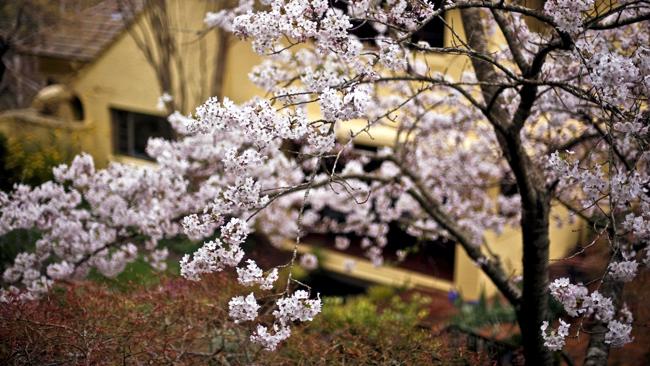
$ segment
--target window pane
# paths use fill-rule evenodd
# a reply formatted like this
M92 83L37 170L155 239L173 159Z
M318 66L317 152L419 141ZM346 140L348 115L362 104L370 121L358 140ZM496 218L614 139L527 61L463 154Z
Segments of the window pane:
M444 47L444 30L445 26L443 21L444 17L444 13L438 17L434 18L426 24L418 31L413 34L411 41L416 44L419 41L426 41L431 47ZM369 22L361 20L351 20L353 27L349 29L349 33L356 35L362 41L373 43L374 39L380 34ZM338 0L332 0L329 5L342 10L346 15L348 11L348 1ZM424 0L434 4L434 9L439 9L442 4L442 0ZM412 9L409 4L405 10L409 11ZM425 19L419 19L420 22Z
M149 138L156 137L161 137L167 139L173 139L173 134L172 129L168 121L163 117L134 112L118 110L112 110L115 142L114 145L117 153L147 159L152 160L146 153L146 148ZM129 139L129 129L131 129L132 136Z
M113 145L114 153L125 155L129 155L129 147L127 112L123 111L115 110L111 110L112 121L113 131Z
M161 137L167 139L172 139L172 132L171 127L166 119L161 117L142 114L138 113L133 114L134 141L133 152L135 157L136 156L144 158L149 158L146 153L146 148L149 138L156 137Z

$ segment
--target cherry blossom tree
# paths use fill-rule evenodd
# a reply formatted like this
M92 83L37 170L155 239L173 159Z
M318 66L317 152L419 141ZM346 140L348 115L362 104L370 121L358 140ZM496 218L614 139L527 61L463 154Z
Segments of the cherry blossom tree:
M647 99L650 92L650 1L548 0L538 9L517 1L482 1L352 0L347 3L323 0L242 0L237 7L206 15L206 22L248 40L264 60L248 76L268 94L239 105L227 99L209 99L189 117L176 113L168 117L178 134L177 141L150 140L147 152L157 160L157 168L113 164L98 171L87 154L55 170L56 180L37 187L17 186L13 192L0 195L0 233L22 228L37 228L42 235L33 252L20 254L4 274L3 301L34 298L48 290L52 280L81 277L93 269L112 277L139 255L163 269L166 250L157 244L163 238L183 234L194 240L207 240L201 248L181 261L181 275L196 281L205 273L234 269L242 286L255 290L231 300L228 311L235 322L252 325L251 340L272 351L291 334L291 324L312 320L321 309L319 297L289 275L286 283L278 284L278 268L261 269L240 247L252 230L264 234L277 246L289 239L299 244L305 232L335 233L337 248L348 248L350 235L360 238L368 258L381 266L389 224L399 224L411 234L429 240L448 238L458 243L514 307L523 336L524 355L530 364L550 364L569 336L589 333L586 365L606 364L609 348L632 342L633 315L621 301L622 287L650 262L650 163ZM553 205L562 205L594 229L594 245L609 245L610 263L598 282L588 287L565 278L548 280L550 211ZM522 230L523 269L521 286L504 268L500 260L485 244L485 231L500 232L506 226L516 226ZM375 152L352 149L355 136L372 133L375 126L387 126L396 130L394 143ZM415 39L418 31L434 18L442 20L453 40L441 48ZM461 75L450 75L429 66L430 56L453 54L469 65ZM561 319L549 319L549 297L560 302L565 310ZM516 195L490 194L490 189L506 182L516 186ZM444 21L444 12L459 12L463 25ZM358 37L354 31L365 25L375 30L373 37ZM364 129L352 129L352 121L366 121ZM288 268L299 261L295 249ZM272 310L260 313L262 305Z

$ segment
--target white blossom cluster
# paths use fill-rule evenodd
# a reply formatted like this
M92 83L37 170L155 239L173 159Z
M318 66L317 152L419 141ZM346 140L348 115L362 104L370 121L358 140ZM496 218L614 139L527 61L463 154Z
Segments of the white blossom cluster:
M572 317L587 316L593 316L597 320L607 325L606 342L613 346L620 347L632 341L631 331L632 315L625 306L620 311L621 319L615 319L616 311L611 298L604 296L598 291L591 292L584 286L571 284L568 278L560 278L553 281L549 286L551 295L562 304L567 314ZM544 322L541 329L546 345L551 350L560 350L564 347L565 339L569 334L569 324L560 319L560 325L557 331L553 330L549 333L547 332L548 322Z
M301 256L299 262L300 266L307 270L311 271L317 269L319 264L317 257L314 254L310 253L306 253Z
M229 315L236 323L244 321L251 321L256 319L258 315L258 311L260 306L257 302L253 293L250 293L247 297L242 296L234 297L230 300L229 305Z
M258 324L254 333L250 336L250 340L255 343L259 344L265 349L271 351L275 350L280 342L288 338L291 334L290 324L297 321L303 322L312 320L321 310L321 302L319 297L315 299L310 299L307 291L301 290L297 290L290 296L281 298L276 301L277 309L273 313L276 321L272 324L272 332L269 332L269 328L263 324ZM229 315L236 323L248 321L253 321L257 319L260 306L252 292L247 297L241 296L232 298L229 304Z
M237 268L238 280L241 285L248 286L259 285L261 289L266 290L272 289L274 284L278 278L278 268L273 268L266 277L265 277L262 269L258 267L255 261L248 258L246 267Z
M585 17L585 12L592 10L595 3L594 0L547 0L544 5L544 9L545 13L552 17L560 30L572 34L579 34L583 29L583 20Z
M173 101L173 97L168 93L164 92L158 99L156 107L158 110L163 111L166 109L167 105Z
M280 342L288 338L291 334L290 323L297 321L303 322L312 320L321 310L321 303L320 298L314 299L309 299L308 291L298 290L288 297L283 297L277 301L278 310L274 310L273 314L276 319L272 326L273 332L271 333L267 327L263 325L258 325L255 332L250 337L251 341L259 344L265 349L271 351L275 350Z
M561 319L559 319L560 324L557 330L552 330L549 332L546 331L549 325L548 321L544 321L541 327L542 335L544 341L544 345L554 352L560 350L565 346L566 338L569 334L570 324L566 323Z
M272 327L272 334L267 327L262 325L258 325L254 333L251 335L250 340L255 343L259 344L265 349L269 351L274 351L280 343L290 337L291 333L290 327L281 325L274 323Z
M188 279L195 280L199 280L201 274L208 273L218 272L228 267L233 267L237 266L244 256L243 250L237 245L226 245L217 239L206 243L194 253L191 259L188 253L181 260L181 275Z
M348 17L336 9L330 8L328 2L324 0L313 0L305 1L293 0L289 1L281 0L272 0L268 11L249 12L235 17L232 22L234 33L240 36L253 38L253 48L260 53L267 53L282 48L279 43L284 34L297 42L313 39L324 50L329 48L338 49L348 38L347 29L351 27Z
M244 14L253 10L254 0L240 0L237 6L233 8L222 9L216 12L209 12L205 14L204 22L209 28L218 27L230 32L233 32L233 22L235 17L239 15Z
M633 317L631 312L630 312L625 305L620 311L621 315L620 319L610 321L608 325L608 330L605 336L605 342L614 347L620 347L633 341L633 337L631 336Z

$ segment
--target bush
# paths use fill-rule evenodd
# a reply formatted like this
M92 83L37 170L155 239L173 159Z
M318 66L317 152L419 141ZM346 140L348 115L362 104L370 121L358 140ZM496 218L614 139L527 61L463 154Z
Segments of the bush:
M222 275L206 276L201 282L192 282L177 278L164 278L158 284L132 287L129 291L113 291L103 283L91 282L58 284L55 290L38 302L0 304L0 361L9 365L58 364L171 364L180 365L213 364L248 365L252 364L295 365L378 365L477 364L477 355L457 349L446 349L444 339L417 325L425 316L427 299L416 295L405 301L396 295L388 296L386 289L370 291L380 297L362 296L346 299L337 297L324 299L323 313L313 322L294 328L294 335L275 352L265 352L248 340L250 329L232 324L227 315L227 302L233 294L242 292L233 279Z
M34 249L36 241L40 238L40 234L37 230L17 229L19 230L14 230L4 235L0 235L0 274L4 272L7 267L12 264L17 254L26 251L31 251ZM3 281L0 277L0 283Z
M55 131L51 131L47 137L47 141L40 141L28 135L22 135L18 137L7 138L0 134L0 179L0 188L4 190L10 190L15 183L22 183L34 186L53 179L52 169L60 164L70 162L79 150L70 139L62 137Z
M188 365L200 363L206 359L215 360L230 356L238 358L237 354L225 355L215 351L237 342L243 335L236 333L237 327L228 333L221 331L227 328L227 306L224 301L232 291L232 286L222 277L213 276L200 283L192 283L178 279L165 279L157 286L132 288L130 292L111 291L105 285L91 282L76 284L61 284L45 298L37 302L6 304L0 306L0 338L4 340L0 345L0 360L9 365L61 364L173 364Z
M432 331L418 328L419 323L427 314L425 308L426 302L425 298L415 297L407 303L397 296L393 296L383 303L374 301L371 296L359 296L346 300L339 297L325 298L323 312L310 326L302 328L295 336L296 341L289 341L274 359L281 363L328 364L359 364L368 365L379 364L383 365L406 364L429 364L437 359L438 343L433 337Z

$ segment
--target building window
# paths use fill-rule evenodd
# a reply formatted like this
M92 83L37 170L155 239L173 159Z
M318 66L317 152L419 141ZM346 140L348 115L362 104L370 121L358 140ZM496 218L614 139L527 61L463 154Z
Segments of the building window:
M149 160L153 160L146 152L146 148L149 138L158 137L169 139L173 139L173 131L169 123L166 118L158 116L116 109L111 109L111 113L113 130L113 148L115 154L130 156Z
M72 96L70 103L71 112L74 119L74 120L79 121L83 121L85 117L84 111L83 104L80 99L76 96Z
M423 41L427 42L431 47L444 47L444 37L445 25L443 20L444 18L444 13L439 16L440 17L435 17L427 23L419 30L413 34L411 41L415 44L418 42ZM439 9L441 5L442 1L437 0L433 3L435 4L434 9Z
M427 23L419 30L413 34L411 41L414 44L420 41L425 41L432 47L444 47L444 35L445 25L442 19L444 19L444 13L437 17L435 17ZM363 20L351 20L353 27L348 31L355 35L362 41L372 42L380 33L368 22ZM330 2L333 7L340 9L347 13L347 9L348 1L340 0L334 0ZM434 9L440 9L442 2L441 0L427 0L434 3Z

